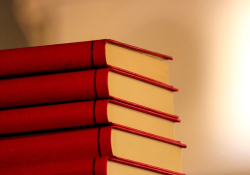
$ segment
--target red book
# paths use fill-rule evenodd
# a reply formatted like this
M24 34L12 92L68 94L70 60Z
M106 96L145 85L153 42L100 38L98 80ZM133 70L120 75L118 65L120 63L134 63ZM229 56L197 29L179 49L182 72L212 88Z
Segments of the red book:
M186 175L184 174L175 172L164 169L159 168L145 164L117 157L101 157L97 158L91 158L81 159L73 161L69 161L52 163L39 164L31 166L21 166L8 168L4 168L0 169L0 174L3 175L17 175L15 174L22 175L57 175L61 174L88 175L128 175L126 174L133 175L141 174L158 175L164 174L167 175Z
M122 100L103 99L105 100L84 101L68 103L48 105L29 107L12 109L4 110L0 110L0 134L6 134L26 132L73 127L102 124L115 123L123 125L168 138L174 139L174 122L180 122L177 116L160 114L156 112L144 109L137 105L131 104Z
M109 39L99 40L82 42L61 44L35 47L23 48L4 50L0 50L0 77L6 77L24 75L31 75L43 73L62 72L73 70L77 70L90 69L111 66L127 70L159 81L164 83L168 83L168 69L167 64L162 61L172 59L172 57L140 48Z
M160 113L167 113L172 115L174 114L173 107L173 92L178 90L171 86L128 72L113 68L105 68L101 69L89 70L54 74L8 79L0 80L0 108L5 108L23 106L35 105L52 103L65 102L102 98L118 98L133 103L138 104L149 110L156 110Z
M79 160L83 158L89 158L107 156L116 156L135 161L176 172L181 172L181 150L186 147L186 145L174 140L169 139L119 125L114 125L108 126L63 131L19 136L0 138L0 169L22 166L32 166L34 165Z

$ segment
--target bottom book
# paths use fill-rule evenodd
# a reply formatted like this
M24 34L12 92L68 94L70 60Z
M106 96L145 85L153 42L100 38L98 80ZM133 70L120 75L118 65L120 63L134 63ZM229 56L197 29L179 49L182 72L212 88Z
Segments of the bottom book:
M56 162L72 161L84 158L103 157L105 156L120 157L138 162L181 173L181 156L182 148L186 148L186 145L180 142L155 135L131 128L116 124L108 126L104 126L74 129L70 130L58 131L45 133L15 136L11 137L6 137L0 138L0 168L6 168L24 166L28 166L44 164Z
M89 158L71 161L57 162L52 163L40 164L28 166L21 166L8 168L4 168L0 169L0 174L3 175L17 175L15 174L22 175L34 175L32 174L41 175L64 175L68 174L75 175L126 175L157 175L163 174L168 175L186 175L184 174L175 172L164 169L159 168L145 164L133 161L126 159L115 157L100 157L98 158Z

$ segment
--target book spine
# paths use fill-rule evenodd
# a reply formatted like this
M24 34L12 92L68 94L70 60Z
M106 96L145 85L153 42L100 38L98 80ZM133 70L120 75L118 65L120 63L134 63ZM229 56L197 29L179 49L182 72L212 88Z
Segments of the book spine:
M55 74L36 76L18 78L10 79L5 79L0 81L0 108L5 108L23 106L43 104L74 101L101 98L109 98L108 85L108 74L109 68L105 68L103 69L89 70Z
M107 105L109 101L107 98L106 100L88 101L77 102L60 104L40 106L23 108L12 109L4 110L0 110L0 135L7 134L27 132L45 130L62 128L75 127L100 124L108 123L107 112Z
M103 67L107 66L106 63L105 48L106 40L99 40L95 41L91 41L72 43L52 45L13 49L4 50L0 50L0 77L7 77L23 75L28 75L44 73L59 72L63 71L76 70L87 69L99 67Z
M20 166L31 166L41 164L61 162L68 161L72 161L79 160L83 158L92 158L104 156L112 156L111 145L111 132L112 126L107 126L103 127L88 128L68 131L52 132L39 134L0 138L0 169L4 168L8 168Z
M105 44L106 46L107 40L103 39L105 40L98 40L94 41L92 47L93 47L92 50L92 57L93 57L92 59L93 63L92 63L94 67L102 67L107 66L106 57Z
M0 168L0 174L3 175L35 175L55 175L64 174L85 175L107 175L107 161L108 157L101 157L99 158L83 158L79 160L60 162L50 163L40 164L28 166L22 166L7 168Z
M93 168L94 172L90 175L107 175L107 166L108 158L110 157L105 156L103 157L95 158L93 161L93 166L94 164Z

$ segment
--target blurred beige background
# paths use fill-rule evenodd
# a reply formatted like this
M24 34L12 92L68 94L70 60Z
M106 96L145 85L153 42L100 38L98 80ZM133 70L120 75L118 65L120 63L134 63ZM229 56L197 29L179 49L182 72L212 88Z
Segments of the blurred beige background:
M192 175L250 175L250 114L249 110L250 88L250 1L244 0L192 0L188 1L174 0L124 0L114 1L108 0L104 1L98 0L53 0L16 0L12 1L4 0L0 2L0 49L81 41L105 38L109 38L158 52L173 56L175 60L170 62L170 83L181 90L175 94L175 113L181 117L182 122L176 125L176 138L187 144L188 148L183 151L183 172Z

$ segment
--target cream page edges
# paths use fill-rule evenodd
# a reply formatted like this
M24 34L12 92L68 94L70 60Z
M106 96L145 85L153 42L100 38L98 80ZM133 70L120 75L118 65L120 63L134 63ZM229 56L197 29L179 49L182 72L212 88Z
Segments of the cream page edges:
M147 54L123 47L113 44L107 42L105 47L107 64L133 72L144 76L164 83L167 84L169 83L168 76L168 65L166 60L160 57L155 56L148 54Z

